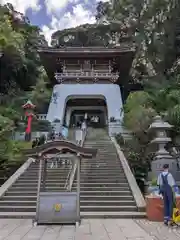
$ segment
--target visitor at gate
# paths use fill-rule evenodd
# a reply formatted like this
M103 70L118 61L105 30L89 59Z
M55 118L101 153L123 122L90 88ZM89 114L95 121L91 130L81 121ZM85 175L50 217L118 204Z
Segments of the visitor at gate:
M32 148L39 146L38 145L38 138L36 138L36 139L32 141Z
M79 145L81 144L82 135L82 131L80 127L78 128L77 128L75 132L75 136L76 144Z
M81 125L81 129L84 133L86 130L86 122L84 120Z
M68 128L64 125L62 128L62 129L61 133L64 139L67 139L68 137Z
M86 112L84 116L85 121L87 121L88 117L88 114Z
M164 204L164 223L165 225L172 224L172 220L174 203L174 192L176 191L175 186L175 181L172 175L169 171L169 166L170 165L166 164L163 166L163 170L162 173L160 173L158 177L157 184L159 187L159 194L161 194L163 198Z

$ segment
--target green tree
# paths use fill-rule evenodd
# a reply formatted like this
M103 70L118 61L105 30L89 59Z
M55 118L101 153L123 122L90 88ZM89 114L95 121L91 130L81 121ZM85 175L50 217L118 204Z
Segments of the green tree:
M129 34L133 35L137 46L137 52L133 64L132 72L131 73L134 80L143 82L147 81L147 78L157 76L162 78L163 76L168 74L168 70L172 68L173 65L176 60L176 50L174 45L176 38L176 28L178 20L180 7L177 0L167 1L169 0L155 0L151 1L143 0L136 1L130 0L113 0L108 4L106 3L98 5L97 12L97 17L106 15L106 18L109 22L109 24L118 23L121 28L125 28Z
M27 143L21 144L12 140L13 131L17 129L22 120L21 119L24 114L21 106L30 98L37 106L37 111L41 110L44 104L48 102L50 98L50 90L47 89L48 79L46 73L42 67L37 49L41 44L46 45L44 38L40 33L40 29L36 26L32 26L27 18L22 14L14 10L13 6L10 3L5 5L0 5L0 51L2 55L0 58L0 132L0 167L5 169L11 161L22 159L21 149L26 148Z

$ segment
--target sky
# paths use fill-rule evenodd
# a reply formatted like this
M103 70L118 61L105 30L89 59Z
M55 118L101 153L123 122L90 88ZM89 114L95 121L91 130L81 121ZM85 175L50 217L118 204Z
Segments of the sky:
M99 0L0 0L0 4L5 4L9 2L13 5L16 10L26 15L30 20L32 24L37 25L41 28L43 33L45 37L49 44L50 42L52 33L58 30L61 30L67 28L75 27L82 24L89 23L95 23L95 16L94 18L95 13L96 5ZM106 0L102 0L105 2Z

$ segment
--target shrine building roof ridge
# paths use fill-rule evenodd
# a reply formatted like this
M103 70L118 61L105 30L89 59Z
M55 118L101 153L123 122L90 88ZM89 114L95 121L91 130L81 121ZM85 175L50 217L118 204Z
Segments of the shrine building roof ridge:
M88 148L82 147L70 141L64 140L53 140L55 141L51 141L44 144L31 149L26 149L22 152L28 157L37 157L39 154L42 155L48 154L51 150L57 150L56 154L61 151L65 149L74 154L78 154L80 156L84 158L90 158L95 157L97 153L97 149L92 148Z
M130 52L134 52L136 51L136 47L133 45L124 45L124 44L120 46L109 46L105 47L101 46L93 46L86 47L88 46L74 47L65 46L59 47L42 47L38 49L38 52L43 53L41 52L54 53L80 53L78 52L85 53L109 53L115 53Z

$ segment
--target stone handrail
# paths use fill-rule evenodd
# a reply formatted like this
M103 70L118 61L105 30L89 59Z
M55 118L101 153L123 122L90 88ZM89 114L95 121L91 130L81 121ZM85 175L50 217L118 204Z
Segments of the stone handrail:
M67 179L65 186L65 188L69 191L71 191L74 180L75 174L76 174L77 166L77 162L73 161L73 163L72 168L71 168L69 173ZM82 131L83 135L82 133L82 138L80 146L83 147L86 137L87 133L87 128L83 133Z
M125 157L120 147L115 138L116 137L111 137L111 139L114 144L114 145L116 148L119 158L120 161L127 179L133 195L138 209L140 211L144 211L146 206L146 203L144 198L139 188L135 178L133 174Z
M26 171L33 161L33 158L29 158L14 174L0 187L0 198L4 195L15 182L16 181L17 181L20 176Z

